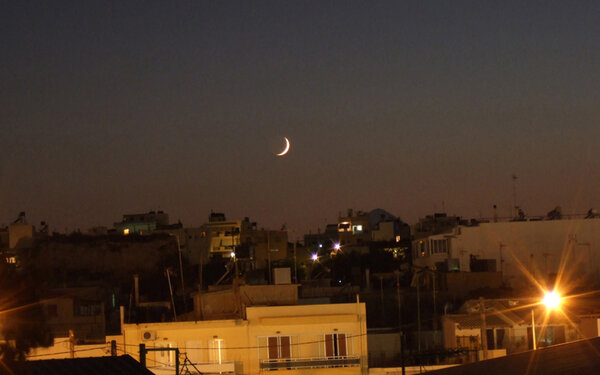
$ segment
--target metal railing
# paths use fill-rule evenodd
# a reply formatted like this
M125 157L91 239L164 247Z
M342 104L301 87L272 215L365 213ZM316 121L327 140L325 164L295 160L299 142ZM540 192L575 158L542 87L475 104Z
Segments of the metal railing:
M266 370L291 369L314 368L323 368L346 367L355 367L360 365L360 356L335 356L333 357L323 357L301 358L273 359L265 359L260 361L260 370Z

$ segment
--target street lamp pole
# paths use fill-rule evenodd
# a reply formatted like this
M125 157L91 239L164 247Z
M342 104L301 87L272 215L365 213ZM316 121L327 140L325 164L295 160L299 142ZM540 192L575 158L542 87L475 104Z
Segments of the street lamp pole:
M535 323L534 313L534 309L532 307L531 312L532 330L532 334L533 350L537 350L536 340Z

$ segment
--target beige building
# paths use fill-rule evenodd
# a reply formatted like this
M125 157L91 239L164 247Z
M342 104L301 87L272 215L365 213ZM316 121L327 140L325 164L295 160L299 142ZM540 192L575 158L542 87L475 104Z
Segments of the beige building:
M180 363L188 365L188 369L194 373L198 371L205 373L256 374L274 371L289 374L368 374L367 363L366 316L364 302L344 304L246 307L244 319L138 324L123 324L123 342L119 342L118 347L127 349L127 353L139 360L140 343L148 350L145 358L148 368L158 374L174 374L176 361L174 350L155 350L163 348L178 349L181 354Z

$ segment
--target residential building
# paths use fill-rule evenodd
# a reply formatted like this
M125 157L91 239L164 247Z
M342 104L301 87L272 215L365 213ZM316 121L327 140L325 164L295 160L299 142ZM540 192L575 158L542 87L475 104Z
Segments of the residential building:
M125 235L132 234L146 234L162 227L169 226L169 219L168 215L162 211L151 211L147 213L137 214L124 214L121 222L114 223L114 227L118 233Z
M248 245L249 240L252 231L256 229L256 223L251 223L247 217L242 220L226 220L225 214L221 213L211 213L208 222L202 225L203 233L208 239L208 254L212 257L230 258L234 256L236 250L243 245Z
M412 247L413 251L413 262L416 266L434 268L443 271L482 272L501 272L505 284L515 288L520 288L530 284L528 273L539 281L545 281L550 284L562 268L564 272L561 280L582 285L591 281L598 282L600 265L600 220L594 217L551 220L543 220L539 218L499 222L468 222L456 219L434 230L425 231L416 229ZM560 266L568 263L568 267Z
M363 246L373 240L372 230L376 230L376 238L380 239L383 235L383 229L378 226L382 222L392 221L396 219L393 215L382 209L375 209L369 212L360 211L356 211L349 209L346 216L340 216L338 219L338 239L341 246ZM395 233L391 239L395 240Z
M258 306L245 308L245 319L239 319L140 324L123 324L123 342L118 346L127 348L127 353L139 360L140 344L152 349L144 355L147 366L156 374L173 373L176 362L175 351L158 349L178 349L180 353L186 353L182 363L191 363L196 370L205 373L256 374L268 371L296 374L309 372L313 374L368 374L365 305L359 302L343 304L288 306Z
M69 331L73 332L75 339L84 342L91 342L99 340L104 341L106 330L105 312L101 288L87 287L89 288L61 288L53 289L45 293L45 299L40 302L43 308L46 323L51 331L54 337L69 337Z
M482 334L485 318L485 342L487 346L487 358L493 358L509 354L525 351L533 348L533 333L532 326L535 325L536 347L543 347L572 341L580 338L577 325L580 321L575 318L567 318L564 314L551 311L529 299L518 299L479 300L468 300L461 308L458 314L447 314L442 316L442 324L444 336L444 345L446 349L460 349L466 353L465 361L471 361L484 359Z

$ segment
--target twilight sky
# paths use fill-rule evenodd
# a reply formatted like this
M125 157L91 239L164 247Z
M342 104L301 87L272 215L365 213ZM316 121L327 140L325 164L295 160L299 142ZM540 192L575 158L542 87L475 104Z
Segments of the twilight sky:
M284 223L301 233L335 221L339 212L351 208L366 210L381 207L411 223L424 215L443 210L466 217L490 217L495 203L503 217L509 214L513 199L511 174L516 173L517 202L529 215L543 215L559 204L565 213L582 213L600 204L600 3L593 1L316 1L4 1L0 9L0 225L14 220L19 211L26 211L30 222L49 221L52 230L62 231L101 225L110 226L124 214L161 209L190 227L204 223L211 209L236 219L248 216L261 227L278 228ZM291 152L281 159L272 155L273 143L283 145L283 135L292 140Z

